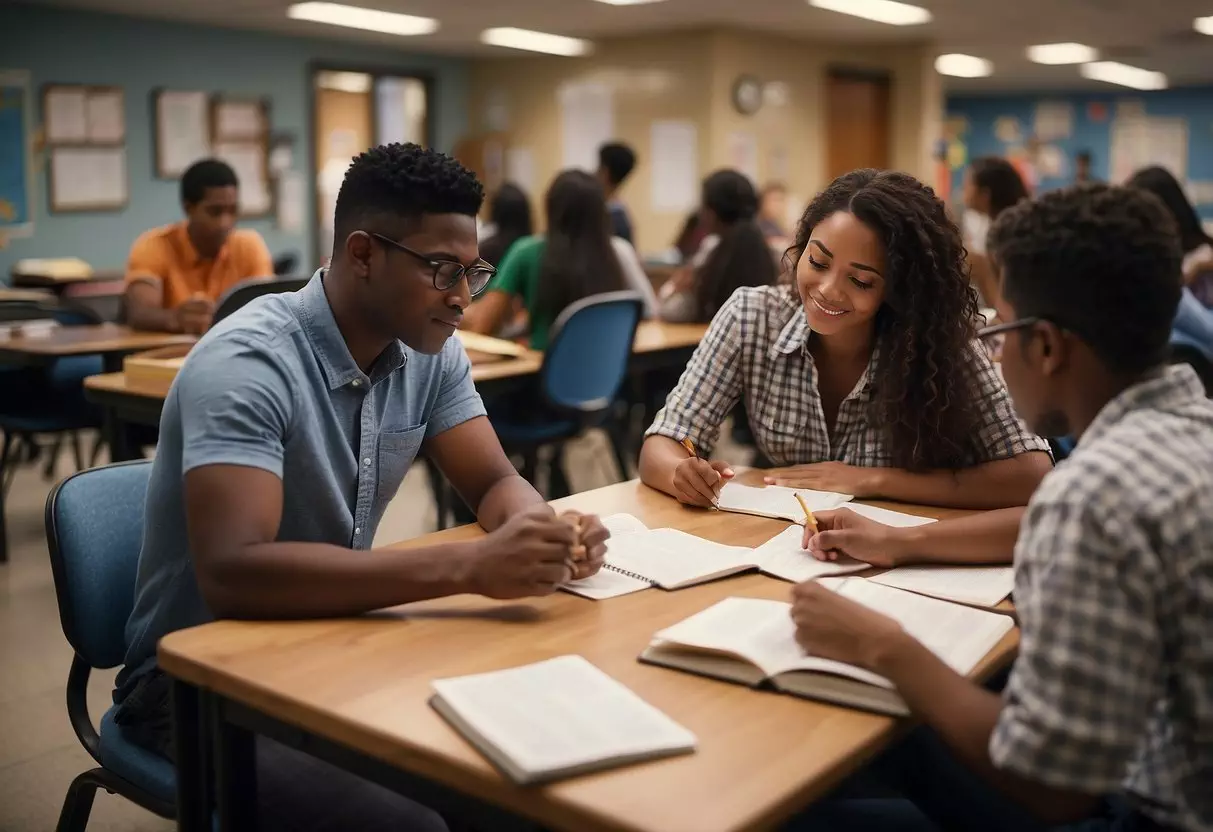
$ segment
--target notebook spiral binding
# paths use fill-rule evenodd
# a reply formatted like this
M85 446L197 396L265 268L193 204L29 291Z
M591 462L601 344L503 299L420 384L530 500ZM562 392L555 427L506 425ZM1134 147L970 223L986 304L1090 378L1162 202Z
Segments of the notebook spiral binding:
M603 568L607 569L619 574L654 585L657 585L653 580L643 575L619 568L610 564L604 564Z

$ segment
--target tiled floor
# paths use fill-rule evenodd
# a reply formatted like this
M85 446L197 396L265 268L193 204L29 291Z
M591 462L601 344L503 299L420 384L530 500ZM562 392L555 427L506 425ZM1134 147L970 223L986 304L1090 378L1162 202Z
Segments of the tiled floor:
M71 651L62 635L43 530L43 505L51 484L42 479L41 471L27 466L19 471L7 501L10 562L0 565L0 832L45 832L54 828L67 787L75 776L93 763L76 739L65 715L64 692ZM381 524L377 537L378 543L391 543L433 530L435 512L423 468L413 468ZM603 435L592 434L570 447L568 468L573 490L585 490L614 482L618 477ZM174 827L118 797L100 793L96 799L88 832L161 832ZM89 690L93 721L108 707L113 671L95 674ZM745 462L740 453L724 447L720 451L734 462ZM60 459L60 476L70 472L67 454Z

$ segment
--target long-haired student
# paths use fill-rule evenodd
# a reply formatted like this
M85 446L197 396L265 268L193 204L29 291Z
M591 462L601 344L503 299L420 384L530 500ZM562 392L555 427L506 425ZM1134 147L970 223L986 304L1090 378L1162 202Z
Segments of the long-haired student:
M611 235L605 193L600 182L588 173L571 169L556 176L546 195L547 232L515 242L503 259L484 297L470 308L465 315L464 328L477 333L494 334L511 314L513 298L521 298L529 314L530 346L538 351L547 348L549 329L565 307L585 297L625 289L639 291L645 299L647 317L656 313L657 297L630 243Z
M976 298L968 282L959 232L934 193L915 179L901 173L858 170L838 178L809 204L802 218L793 250L795 285L739 289L721 309L645 438L640 463L642 481L691 505L709 506L732 471L727 463L691 456L680 441L689 438L701 457L711 453L726 415L743 400L759 451L775 465L796 467L773 473L771 482L925 504L988 508L1024 505L1051 465L1047 443L1023 428L984 349L973 343Z

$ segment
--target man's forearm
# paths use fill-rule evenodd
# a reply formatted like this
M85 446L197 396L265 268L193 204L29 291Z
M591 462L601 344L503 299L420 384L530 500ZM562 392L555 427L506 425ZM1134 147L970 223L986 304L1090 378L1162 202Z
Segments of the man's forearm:
M172 310L144 305L128 305L127 316L127 323L133 328L139 330L167 332L175 332L179 330L175 317Z
M896 529L891 534L898 561L904 563L921 562L971 564L1011 564L1020 522L1025 509L1018 507L997 510L910 528Z
M197 565L200 588L209 607L219 617L247 619L287 619L349 616L405 603L473 591L475 562L480 550L478 542L455 543L414 549L381 549L361 551L325 544L277 542L246 546L228 556L213 557L207 565Z
M515 473L506 476L496 482L484 495L477 510L477 518L480 524L486 531L491 532L502 526L514 515L534 505L546 502L532 485L519 475Z
M1026 505L1035 489L1051 467L1048 455L1041 452L1029 452L1010 458L988 462L955 471L933 471L921 473L889 468L872 469L872 498L883 498L919 504L975 509L995 509Z

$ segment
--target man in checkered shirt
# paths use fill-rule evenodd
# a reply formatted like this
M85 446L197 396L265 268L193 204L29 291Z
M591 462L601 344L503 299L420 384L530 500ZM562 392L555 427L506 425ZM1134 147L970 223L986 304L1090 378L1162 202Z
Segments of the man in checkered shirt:
M807 829L1144 830L1213 831L1213 406L1188 366L1166 367L1170 326L1180 295L1180 248L1172 221L1157 198L1140 191L1092 184L1055 192L1002 213L991 232L990 247L1003 279L999 331L1006 334L1002 368L1017 409L1040 434L1080 436L1075 453L1047 477L1029 503L1015 552L1015 602L1022 630L1021 650L1002 699L955 674L891 620L813 583L797 587L793 614L802 646L814 654L859 664L890 678L925 727L873 767L909 800L834 798L814 807L797 823Z

